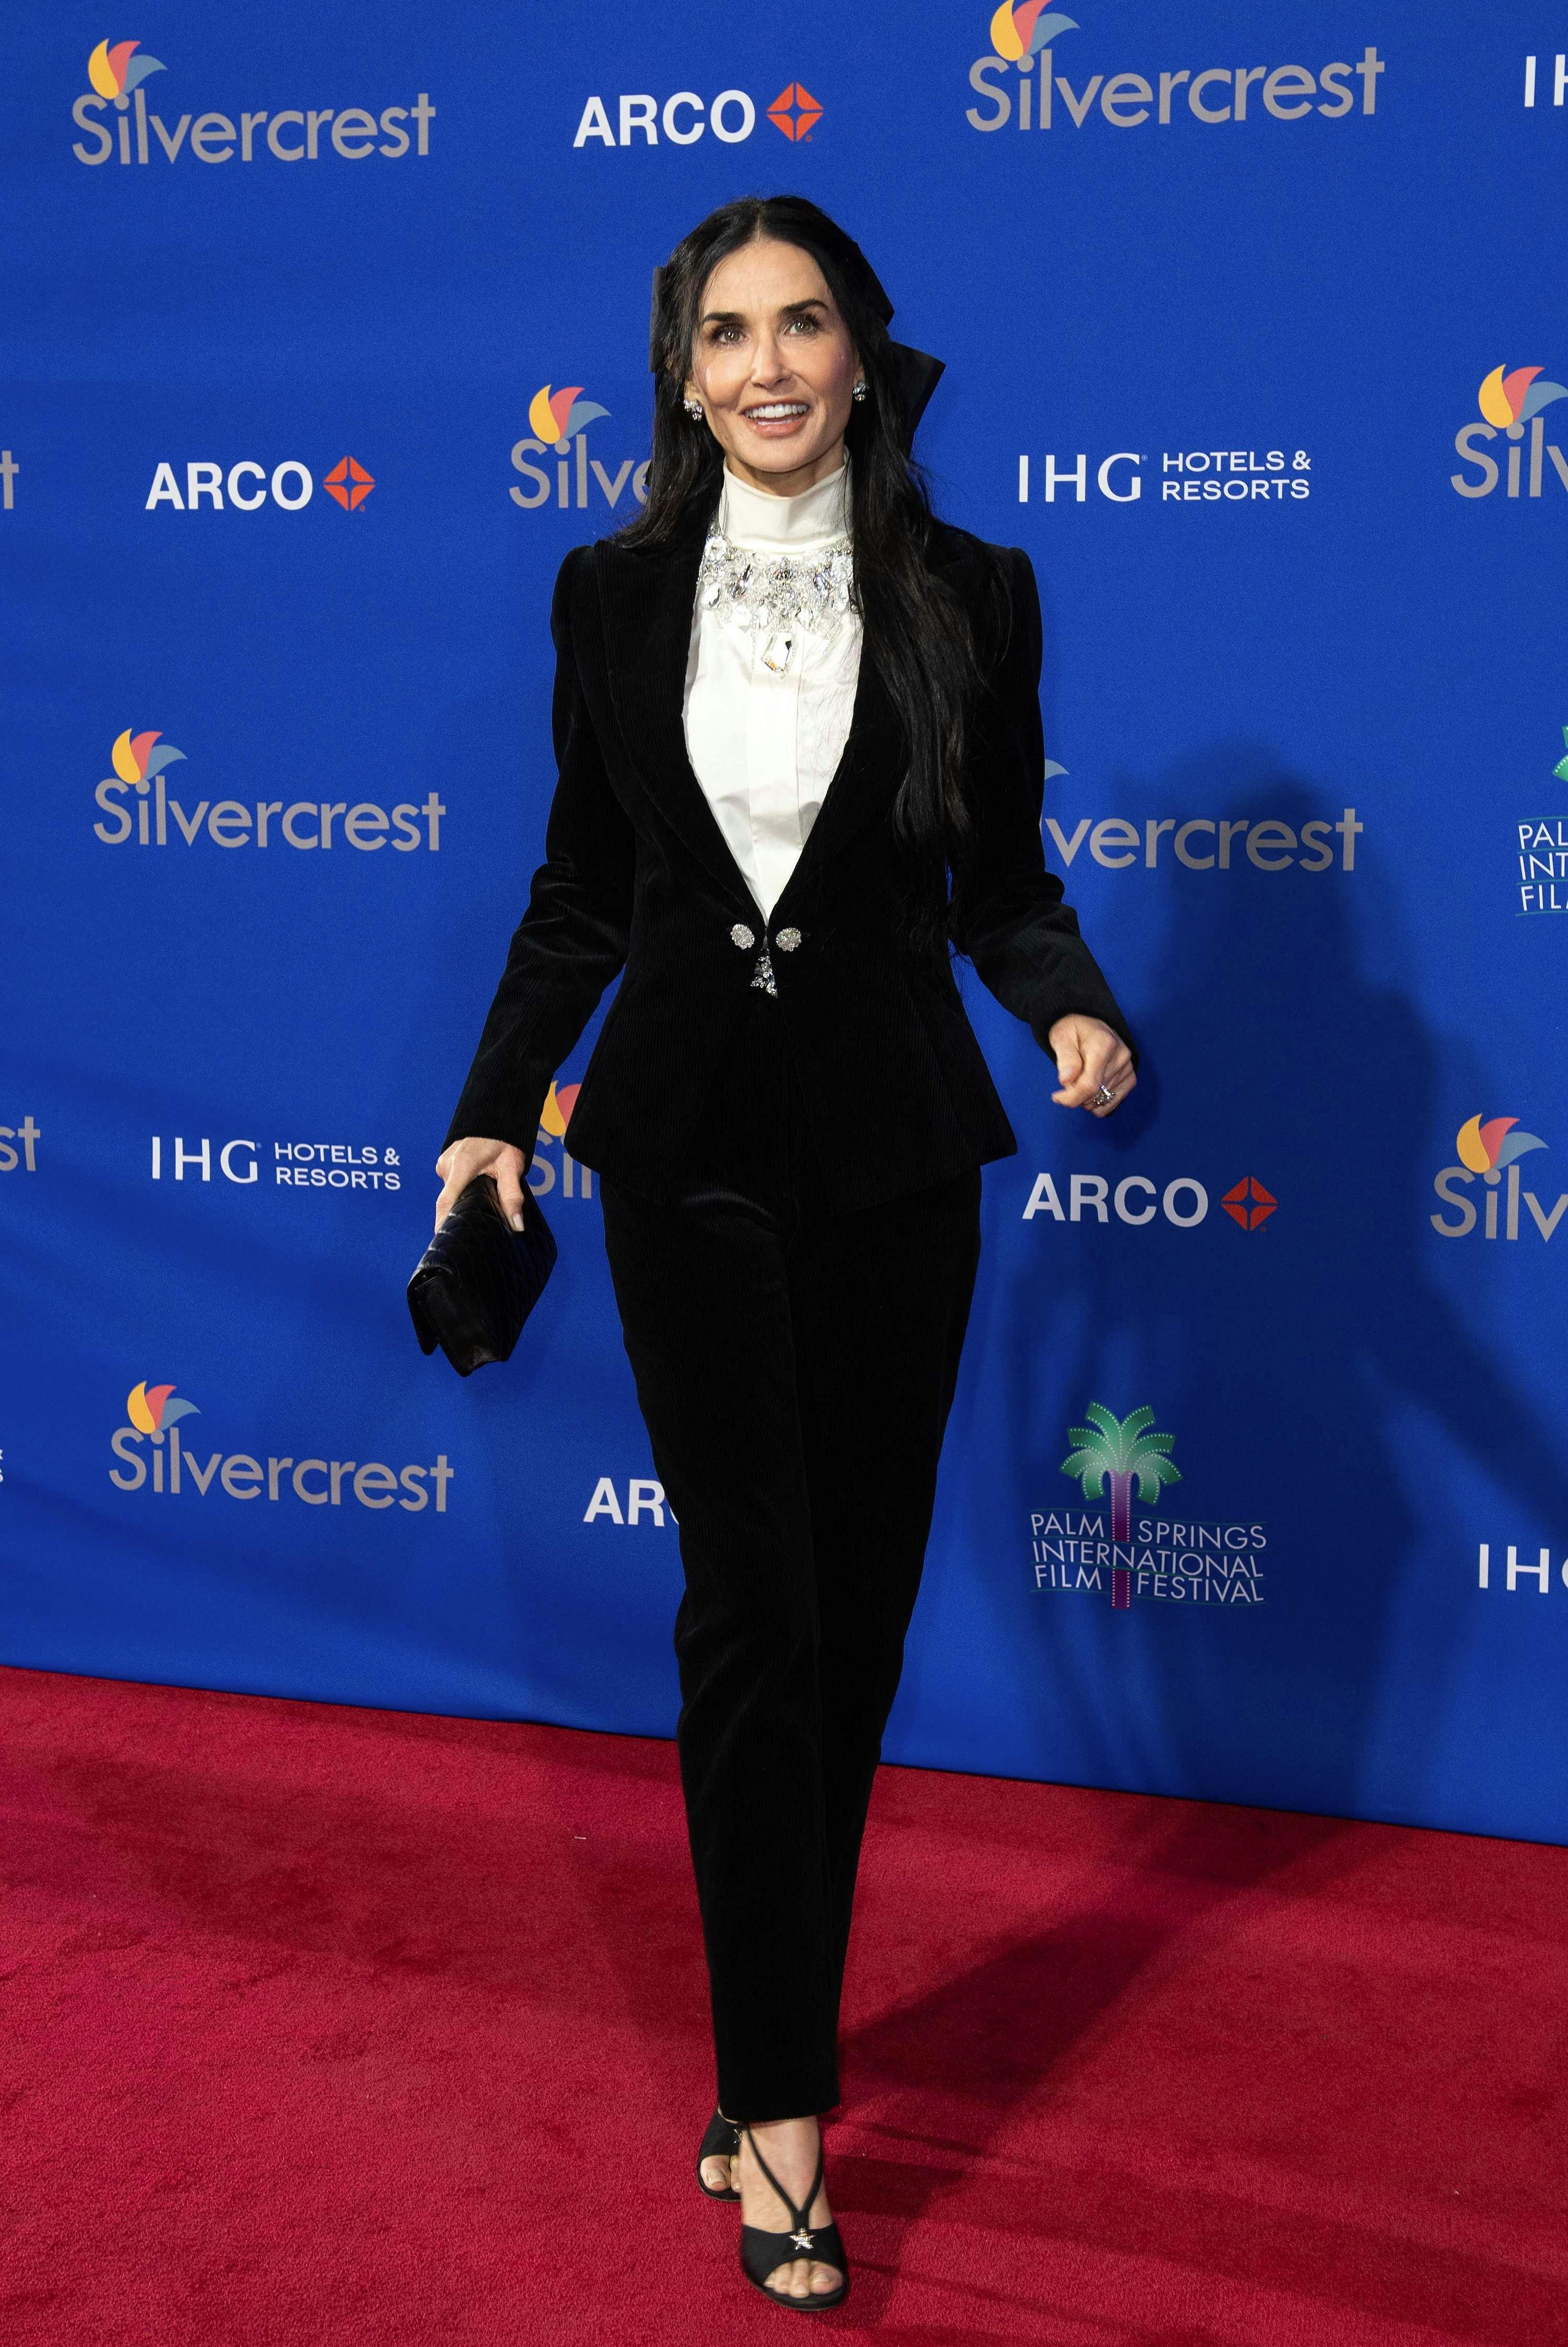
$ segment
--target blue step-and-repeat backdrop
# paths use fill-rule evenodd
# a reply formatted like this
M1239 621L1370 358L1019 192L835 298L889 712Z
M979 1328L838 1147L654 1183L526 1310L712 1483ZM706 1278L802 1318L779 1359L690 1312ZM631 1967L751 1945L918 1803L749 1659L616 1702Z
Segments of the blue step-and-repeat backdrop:
M651 1470L569 1114L594 1030L558 1077L532 1177L560 1240L559 1270L513 1363L464 1382L415 1349L402 1289L429 1228L433 1160L536 860L549 793L548 598L565 550L626 521L644 487L650 270L706 210L742 190L804 190L845 220L898 302L897 332L948 361L920 444L943 512L1033 557L1046 609L1047 847L1143 1040L1137 1099L1106 1126L1052 1109L1049 1062L971 979L966 991L1022 1144L987 1174L985 1261L891 1758L958 1768L1568 1840L1568 1401L1563 1373L1568 1158L1563 969L1568 938L1568 337L1559 235L1568 125L1563 7L1092 0L875 0L774 12L279 1L245 17L150 0L123 18L34 0L5 28L6 341L0 442L5 655L0 1657L48 1669L652 1733L672 1728L679 1536Z

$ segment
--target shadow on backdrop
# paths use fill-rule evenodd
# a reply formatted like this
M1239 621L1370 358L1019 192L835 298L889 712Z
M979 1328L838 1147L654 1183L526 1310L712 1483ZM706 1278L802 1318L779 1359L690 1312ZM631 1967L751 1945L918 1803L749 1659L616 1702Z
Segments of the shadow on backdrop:
M1432 1276L1432 1175L1448 1158L1444 1101L1490 1110L1488 1075L1424 1026L1404 988L1373 973L1411 966L1394 933L1394 898L1362 839L1354 872L1157 872L1164 930L1143 989L1143 1081L1124 1113L1058 1146L1054 1162L1073 1170L1170 1178L1200 1171L1210 1191L1209 1229L1040 1226L1040 1268L999 1298L996 1328L1020 1487L1066 1507L1076 1496L1061 1473L1067 1429L1095 1399L1122 1416L1148 1402L1174 1436L1183 1480L1142 1516L1267 1519L1262 1608L1138 1603L1116 1617L1116 1653L1099 1641L1090 1685L1078 1635L1040 1636L1041 1702L1057 1706L1066 1739L1098 1759L1091 1782L1418 1823L1458 1632L1447 1591L1421 1611L1419 1667L1385 1685L1390 1629L1405 1598L1422 1528L1407 1455L1409 1407L1544 1521L1568 1513L1568 1475L1547 1426ZM1145 786L1133 817L1190 805L1227 806L1247 820L1337 821L1344 802L1288 771L1266 745L1218 743ZM1224 1190L1250 1174L1278 1197L1277 1209L1245 1234L1221 1220ZM1264 1492L1294 1494L1292 1507L1258 1506ZM1163 1068L1184 1070L1182 1092L1162 1086ZM1041 1596L1059 1614L1091 1600Z

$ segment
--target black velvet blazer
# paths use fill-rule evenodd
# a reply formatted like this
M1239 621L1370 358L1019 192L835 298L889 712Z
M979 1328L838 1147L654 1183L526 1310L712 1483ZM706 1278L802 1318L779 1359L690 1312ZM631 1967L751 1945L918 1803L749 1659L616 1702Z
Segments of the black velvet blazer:
M1015 1153L1018 1146L944 958L922 960L899 936L907 872L891 827L901 768L894 712L869 661L863 660L845 751L791 877L768 919L756 906L691 767L684 742L683 701L702 526L700 517L661 548L640 550L608 539L568 555L555 589L551 628L559 657L552 723L559 772L539 866L447 1137L497 1137L531 1154L546 1092L612 979L625 971L572 1109L569 1146L575 1159L649 1196L668 1195L765 943L834 1209L853 1211ZM1046 1046L1050 1025L1067 1011L1091 1013L1130 1040L1123 1019L1042 856L1040 605L1031 564L1020 549L1001 552L1013 607L1005 641L984 591L987 549L966 532L938 525L931 558L976 618L986 686L968 731L976 839L968 951L984 984Z

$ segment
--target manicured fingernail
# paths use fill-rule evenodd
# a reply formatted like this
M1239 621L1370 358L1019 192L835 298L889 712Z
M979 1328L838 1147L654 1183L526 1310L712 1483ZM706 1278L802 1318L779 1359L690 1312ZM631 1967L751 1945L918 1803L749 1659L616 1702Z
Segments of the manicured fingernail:
M522 1214L515 1214L511 1219L512 1227L520 1234L524 1229L524 1219Z

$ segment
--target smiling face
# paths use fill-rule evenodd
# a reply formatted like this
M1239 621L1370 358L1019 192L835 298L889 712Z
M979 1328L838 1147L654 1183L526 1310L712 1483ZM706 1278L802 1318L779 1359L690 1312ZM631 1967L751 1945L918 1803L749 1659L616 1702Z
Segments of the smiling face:
M800 248L773 240L759 240L737 250L714 268L702 293L685 396L702 401L706 425L723 449L729 469L754 487L781 496L797 495L837 469L859 366L851 338L816 261Z

